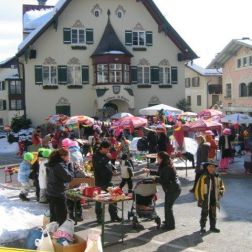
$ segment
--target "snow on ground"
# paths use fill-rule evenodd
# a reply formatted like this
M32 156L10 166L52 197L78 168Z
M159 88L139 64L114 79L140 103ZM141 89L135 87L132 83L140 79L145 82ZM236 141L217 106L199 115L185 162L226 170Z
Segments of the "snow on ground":
M7 138L3 138L1 139L0 140L0 153L17 153L19 149L18 147L18 143L15 143L17 142L11 144L9 143L8 142Z

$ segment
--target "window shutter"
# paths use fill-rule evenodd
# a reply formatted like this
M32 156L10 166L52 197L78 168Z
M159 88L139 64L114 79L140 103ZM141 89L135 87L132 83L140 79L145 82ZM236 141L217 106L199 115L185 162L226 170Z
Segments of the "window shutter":
M83 65L82 68L82 84L88 84L89 82L89 66Z
M138 75L138 71L137 66L131 66L131 83L133 84L137 84L138 82L138 76L137 78Z
M64 44L71 44L71 28L64 28L63 31L63 38Z
M93 44L94 42L94 40L93 29L86 29L86 44Z
M159 67L153 67L149 68L151 69L151 83L154 84L159 84Z
M152 46L153 44L153 35L151 31L147 31L146 34L146 46Z
M174 84L178 84L178 71L177 67L171 67L171 83Z
M132 46L132 42L133 38L132 35L132 31L125 31L125 45L127 45Z
M58 84L67 84L67 66L63 65L59 65L58 68Z
M43 83L43 78L42 65L35 65L35 84L38 85L42 85Z
M5 89L5 81L2 81L2 91L6 90Z
M3 110L6 110L7 108L6 104L6 100L3 100Z

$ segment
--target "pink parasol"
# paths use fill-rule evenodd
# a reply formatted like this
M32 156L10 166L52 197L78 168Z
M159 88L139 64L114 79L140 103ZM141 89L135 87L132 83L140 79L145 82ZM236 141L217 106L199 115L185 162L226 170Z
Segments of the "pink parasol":
M68 119L65 123L66 126L72 128L78 128L80 124L84 125L91 126L94 124L94 119L90 117L83 115L76 115L78 116L73 116Z
M46 119L48 123L56 125L63 125L69 118L68 116L61 114L55 114L53 115L49 115Z
M129 116L128 117L124 117L113 123L113 128L119 127L120 128L125 129L127 128L133 130L135 128L143 127L147 125L147 119L141 117Z
M203 131L216 129L216 130L220 131L222 127L222 124L212 120L205 120L201 118L200 119L196 121L191 123L187 123L187 124L183 126L184 130L189 131Z
M223 115L223 113L221 111L212 109L206 109L198 113L198 117L205 119L208 119L212 117L222 117Z

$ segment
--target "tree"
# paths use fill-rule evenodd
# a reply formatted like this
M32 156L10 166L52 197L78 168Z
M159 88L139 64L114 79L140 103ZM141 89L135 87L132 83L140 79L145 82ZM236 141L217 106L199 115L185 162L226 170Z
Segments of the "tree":
M12 131L16 133L20 131L22 129L28 129L31 125L32 123L30 119L27 119L23 116L16 116L12 119L11 123L11 127Z
M191 109L190 104L186 101L185 97L184 99L179 100L177 104L176 105L178 109L185 111L191 111Z

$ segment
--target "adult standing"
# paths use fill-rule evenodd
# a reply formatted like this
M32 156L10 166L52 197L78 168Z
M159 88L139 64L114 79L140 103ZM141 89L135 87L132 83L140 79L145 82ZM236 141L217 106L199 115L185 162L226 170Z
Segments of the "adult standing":
M205 138L207 143L209 143L208 160L208 161L212 161L214 162L216 156L216 152L218 147L214 138L214 134L211 130L207 130L205 133Z
M96 152L93 157L93 164L95 181L95 185L105 191L106 191L108 187L112 186L112 177L115 173L113 170L112 165L109 163L111 158L109 153L110 147L110 146L109 142L105 141L103 141ZM109 204L109 214L110 212L111 221L121 221L121 218L118 217L117 212L117 208L116 204ZM102 212L101 203L97 202L96 202L95 206L95 210L98 224L101 224L102 216Z
M157 153L157 148L158 140L157 133L153 130L149 130L148 134L147 135L148 147L148 151L150 154L155 153ZM151 161L149 162L153 163L155 162L155 158L153 158L149 160Z
M36 152L42 145L41 130L41 128L39 126L33 131L32 136L32 147L33 147L32 151Z
M206 143L205 138L201 135L200 135L196 137L196 140L198 144L198 146L196 154L196 159L197 157L196 164L195 175L195 179L193 187L190 191L190 192L194 193L196 185L202 173L202 168L201 164L208 161L208 157L209 145L210 144Z
M232 149L231 142L233 139L233 138L231 135L231 131L228 127L223 130L223 134L220 136L219 141L219 148L221 151L221 159L219 165L219 167L222 172L226 172L229 166L229 163L233 155L232 153Z
M46 165L47 169L47 197L49 202L50 214L50 222L55 221L59 223L59 225L63 224L67 217L66 196L65 198L66 183L69 183L72 179L74 175L70 165L69 164L69 153L66 149L62 148L52 152Z
M168 231L170 230L174 230L175 228L175 219L173 213L173 207L174 203L179 196L181 192L181 188L180 183L175 167L174 167L169 155L166 152L162 151L157 154L157 161L159 165L159 166L157 171L153 171L148 169L143 169L151 175L157 175L156 180L156 182L160 183L165 193L165 205L164 203L165 219L164 224L162 228Z

